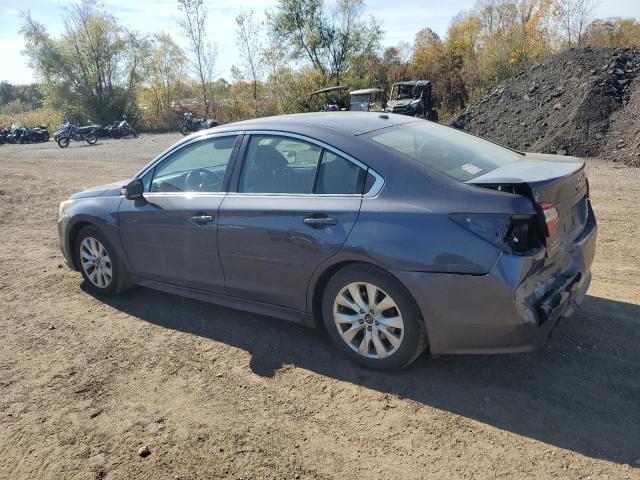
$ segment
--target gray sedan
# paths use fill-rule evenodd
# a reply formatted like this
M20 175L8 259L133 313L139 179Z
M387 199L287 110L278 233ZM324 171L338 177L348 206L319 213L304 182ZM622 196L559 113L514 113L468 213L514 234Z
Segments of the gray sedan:
M81 192L61 203L58 225L61 249L70 268L80 271L90 291L113 296L136 284L184 296L324 328L340 350L357 363L373 369L390 370L408 366L427 346L433 354L526 352L541 346L561 317L568 316L584 298L591 279L590 268L595 252L596 226L583 162L574 158L516 152L456 130L418 119L390 114L347 112L281 116L234 123L191 135L166 150L129 180Z

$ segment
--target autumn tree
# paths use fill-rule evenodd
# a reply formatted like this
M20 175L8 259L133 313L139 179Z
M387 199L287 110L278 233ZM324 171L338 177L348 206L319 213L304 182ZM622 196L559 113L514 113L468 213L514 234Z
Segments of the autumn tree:
M239 67L234 66L233 72L235 77L242 79L247 78L251 80L254 100L258 100L258 83L262 75L264 61L261 57L264 51L263 42L261 35L261 26L254 16L253 11L240 13L236 18L236 44L239 48L241 53L240 58Z
M583 39L585 31L592 18L592 14L599 2L596 0L554 0L552 9L554 16L569 47L576 45L581 46L583 43Z
M161 32L154 35L151 40L150 46L147 81L148 87L152 95L156 117L161 117L165 111L169 110L173 101L176 100L176 92L178 84L181 82L184 74L185 59L183 50L178 46L170 35L164 32Z
M217 46L208 40L207 31L207 9L202 0L178 0L178 7L183 16L176 20L188 44L187 64L197 79L199 87L199 96L205 112L208 116L215 111L212 86L217 56Z
M635 19L629 18L625 19L621 18L610 18L605 20L595 20L586 27L584 38L584 44L594 46L620 48L640 48L640 23Z

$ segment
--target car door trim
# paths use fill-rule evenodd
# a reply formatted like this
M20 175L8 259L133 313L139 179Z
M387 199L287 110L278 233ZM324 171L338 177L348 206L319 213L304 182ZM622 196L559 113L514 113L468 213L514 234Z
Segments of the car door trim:
M260 196L270 197L275 196L300 196L307 197L311 196L326 197L363 197L367 198L377 196L380 192L385 182L383 177L370 167L348 154L326 143L304 135L276 130L245 130L242 144L240 147L234 163L237 167L233 174L228 194L234 196L249 196L253 197ZM263 193L237 192L239 176L244 164L248 142L252 135L263 135L278 136L298 139L315 145L323 149L331 152L347 160L373 176L375 180L371 188L365 194L329 194L307 193Z

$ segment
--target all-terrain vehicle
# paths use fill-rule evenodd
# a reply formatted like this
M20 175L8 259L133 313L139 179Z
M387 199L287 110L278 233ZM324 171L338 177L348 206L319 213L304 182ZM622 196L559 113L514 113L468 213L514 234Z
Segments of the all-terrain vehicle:
M310 96L324 94L325 98L323 107L321 111L339 111L348 110L348 104L344 97L343 92L350 87L345 86L336 86L332 87L328 87L320 89L311 93Z
M432 94L432 85L430 81L426 80L414 80L397 82L393 84L390 97L385 109L386 112L413 116L436 122L438 121L438 114Z
M367 89L363 89L350 92L349 111L367 111L380 112L384 110L384 90L377 88L371 88Z

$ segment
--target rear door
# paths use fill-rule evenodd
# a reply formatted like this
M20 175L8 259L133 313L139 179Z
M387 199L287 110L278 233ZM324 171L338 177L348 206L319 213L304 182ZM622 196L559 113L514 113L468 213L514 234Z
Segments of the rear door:
M306 307L306 291L310 276L316 267L339 250L354 226L359 213L366 174L366 168L308 139L285 134L252 134L247 141L241 170L236 174L235 189L224 198L219 213L219 244L227 291L233 295L305 311Z
M237 151L240 136L229 134L195 140L169 154L144 175L145 191L143 200L123 200L119 213L119 230L126 255L136 275L142 278L214 292L222 292L224 288L224 278L218 252L217 226L218 210L226 192L230 173L230 165Z

